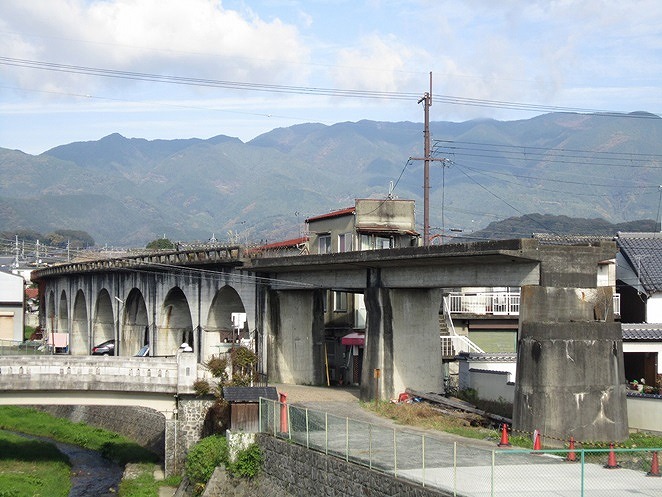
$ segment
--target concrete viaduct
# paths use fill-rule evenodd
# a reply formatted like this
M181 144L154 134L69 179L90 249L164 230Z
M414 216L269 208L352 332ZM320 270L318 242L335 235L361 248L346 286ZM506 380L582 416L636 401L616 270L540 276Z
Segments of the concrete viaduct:
M627 437L627 418L620 328L605 303L611 301L610 288L596 288L598 263L616 257L616 243L605 241L568 246L548 245L534 239L511 240L319 255L276 257L232 247L200 251L172 252L51 267L32 274L42 290L41 322L47 331L65 331L71 334L71 355L86 355L92 345L109 338L117 339L120 356L131 356L146 342L155 356L172 354L183 340L191 343L198 363L217 351L233 328L231 313L247 313L243 332L254 338L261 365L272 383L324 384L324 291L331 290L363 293L367 311L366 339L361 388L362 400L390 399L408 387L420 391L443 392L438 318L443 288L462 287L518 286L522 288L517 381L513 423L516 429L584 440L620 440Z

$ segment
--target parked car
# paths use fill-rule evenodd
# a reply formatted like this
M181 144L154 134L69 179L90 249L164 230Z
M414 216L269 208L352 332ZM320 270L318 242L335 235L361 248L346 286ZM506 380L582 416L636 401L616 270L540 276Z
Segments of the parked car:
M104 342L96 346L92 350L92 355L115 355L115 340L113 339Z

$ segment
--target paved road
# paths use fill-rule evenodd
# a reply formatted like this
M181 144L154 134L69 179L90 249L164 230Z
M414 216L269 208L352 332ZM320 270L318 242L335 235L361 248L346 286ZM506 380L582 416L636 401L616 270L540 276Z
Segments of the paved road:
M477 497L528 496L571 497L581 496L620 497L628 495L647 497L662 497L662 478L646 477L645 471L625 469L606 469L603 462L585 463L582 488L582 464L565 462L559 455L500 450L495 441L469 439L442 432L400 425L391 420L383 418L361 407L358 388L335 388L286 385L275 385L279 392L287 394L287 402L296 409L290 409L290 424L294 426L293 437L297 442L398 476L453 492L458 496ZM307 417L304 408L309 409Z

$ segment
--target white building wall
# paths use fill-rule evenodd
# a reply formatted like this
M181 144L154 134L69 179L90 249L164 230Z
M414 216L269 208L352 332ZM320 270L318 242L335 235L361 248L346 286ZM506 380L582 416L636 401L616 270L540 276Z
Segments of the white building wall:
M647 301L646 312L647 313L646 320L647 323L662 323L662 293L656 293L651 296Z

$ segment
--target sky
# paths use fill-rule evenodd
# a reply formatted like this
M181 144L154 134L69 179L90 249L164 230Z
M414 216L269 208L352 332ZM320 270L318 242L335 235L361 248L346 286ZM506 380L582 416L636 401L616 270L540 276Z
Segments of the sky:
M662 3L658 0L455 0L374 0L362 2L355 0L1 0L0 19L0 147L38 154L61 144L98 139L115 132L129 138L168 139L228 135L246 141L273 129L311 122L327 124L363 120L424 122L423 105L417 101L432 87L431 121L462 121L479 118L514 120L558 110L662 113Z

